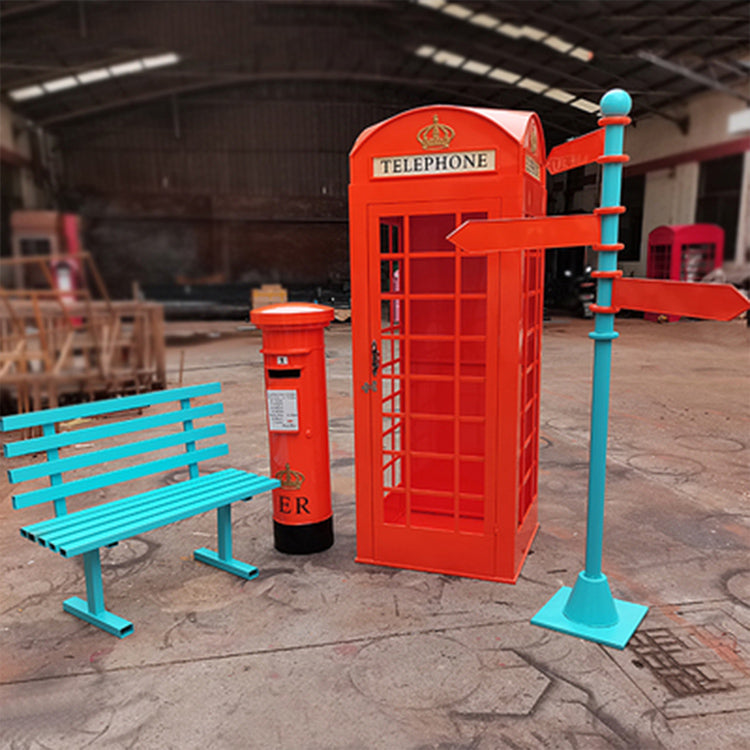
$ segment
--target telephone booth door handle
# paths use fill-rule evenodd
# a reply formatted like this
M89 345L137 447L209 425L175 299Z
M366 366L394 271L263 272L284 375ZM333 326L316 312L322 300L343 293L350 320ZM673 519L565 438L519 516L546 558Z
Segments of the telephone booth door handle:
M380 366L380 354L377 343L374 339L371 344L372 368L372 376L374 379L377 375Z

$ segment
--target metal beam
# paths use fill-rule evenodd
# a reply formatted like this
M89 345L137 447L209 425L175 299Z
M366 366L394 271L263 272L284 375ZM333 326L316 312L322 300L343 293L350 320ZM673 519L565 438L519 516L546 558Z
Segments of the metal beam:
M711 89L719 91L750 104L750 97L740 93L725 85L720 82L702 74L696 72L682 65L664 59L653 53L644 50L640 50L635 54L638 58L676 74Z

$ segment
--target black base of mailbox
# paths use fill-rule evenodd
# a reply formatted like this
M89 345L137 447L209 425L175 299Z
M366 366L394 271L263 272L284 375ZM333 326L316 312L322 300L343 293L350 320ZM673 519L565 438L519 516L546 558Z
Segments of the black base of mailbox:
M333 524L333 516L318 523L298 525L286 525L274 521L274 547L280 552L288 554L309 554L326 550L332 546L334 541Z

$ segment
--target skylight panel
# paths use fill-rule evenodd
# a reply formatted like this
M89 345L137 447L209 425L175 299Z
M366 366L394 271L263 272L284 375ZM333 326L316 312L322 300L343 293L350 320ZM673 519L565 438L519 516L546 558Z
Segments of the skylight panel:
M151 69L165 66L175 64L180 60L179 56L175 53L172 52L154 56L145 57L140 60L146 69Z
M520 26L512 23L506 22L492 14L481 11L476 13L469 7L457 3L444 0L413 0L419 5L437 12L442 13L463 22L467 22L513 39L526 39L546 46L561 54L567 55L583 62L590 62L594 56L593 52L536 26L525 24Z
M469 22L481 27L489 29L494 29L501 22L497 18L485 13L477 13L467 19Z
M572 102L570 102L570 106L572 106L583 111L590 113L594 113L598 112L600 108L598 103L593 102L587 99L579 98Z
M9 91L9 97L15 101L24 101L44 95L45 91L40 85L33 85Z
M108 69L112 76L121 76L141 72L144 68L141 60L139 59L110 66Z
M440 12L453 16L461 20L465 20L467 17L471 16L475 13L467 7L453 3L449 3L439 8Z
M496 67L487 74L489 78L511 84L514 84L521 79L521 75L505 70L505 69Z
M462 69L475 74L485 76L493 66L474 60L467 60L464 64Z
M65 77L48 81L42 84L42 87L46 93L54 93L75 87L80 84L75 76L67 76Z
M550 87L548 85L531 78L526 77L516 83L518 87L537 93L541 93Z
M544 96L562 103L567 104L576 98L575 95L558 88L550 88L542 92Z
M44 81L40 83L11 90L7 93L10 99L17 102L22 102L48 94L55 94L78 86L93 84L116 77L138 73L178 63L181 58L177 53L169 52L121 62L105 67L94 68L69 75ZM430 52L422 56L431 57L437 51L432 47Z
M438 50L432 58L434 62L451 67L460 67L465 59L463 56L446 50Z
M80 83L85 85L98 82L110 78L110 72L105 68L97 68L77 74L77 78Z
M468 58L449 50L428 45L422 45L414 50L415 55L430 60L437 64L452 68L459 68L466 72L517 87L536 94L540 94L559 103L568 105L589 113L593 113L599 111L599 105L584 98L579 98L574 94L530 77L499 67L494 67L479 60Z

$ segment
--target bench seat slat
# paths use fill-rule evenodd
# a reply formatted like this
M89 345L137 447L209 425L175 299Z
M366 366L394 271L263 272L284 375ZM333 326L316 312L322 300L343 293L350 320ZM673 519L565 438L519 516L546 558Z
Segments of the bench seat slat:
M104 464L198 441L220 436L226 433L226 426L220 423L200 428L133 442L58 459L51 459L45 462L9 470L8 475L11 482L16 483Z
M106 505L111 510L117 510L112 519L101 519L91 528L86 528L86 515L96 508L83 510L46 522L30 525L21 530L23 535L67 557L78 555L98 548L225 505L238 500L243 500L280 486L277 480L234 469L228 469L190 481L140 494ZM41 534L38 529L43 523L45 527ZM68 535L73 528L73 536Z
M82 544L87 547L82 551L88 551L90 543L101 546L165 525L214 508L225 503L248 499L262 490L255 489L259 485L256 481L248 482L248 474L225 477L214 476L211 482L205 482L199 493L184 483L183 494L177 493L165 498L149 499L148 503L132 510L125 503L121 506L117 515L99 522L88 528L81 527L69 533L64 527L52 533L48 532L40 543L65 556L80 554L79 550ZM215 497L219 505L210 503ZM262 480L264 487L267 480Z
M189 420L196 420L223 414L223 404L218 402L126 420L58 433L53 435L6 443L4 449L6 458L22 456L75 445L93 442L100 439L131 434L149 429L168 426Z
M76 495L89 491L140 478L164 471L169 471L184 466L228 454L228 447L225 443L215 446L164 458L135 466L104 473L94 476L14 495L12 500L14 509L19 509Z
M8 431L113 413L202 396L215 394L221 392L221 383L210 383L160 391L156 391L117 398L113 398L7 416L0 418L0 430Z
M189 486L191 482L179 483L178 491L167 495L157 495L146 493L146 501L132 507L130 502L120 502L117 512L90 525L80 524L70 531L64 523L52 532L47 532L39 543L55 552L75 548L80 544L95 539L107 539L112 540L101 544L108 544L140 532L132 531L133 525L145 519L156 524L152 529L183 517L179 514L192 508L194 513L199 513L195 506L201 507L206 497L216 495L238 499L237 494L249 492L248 476L244 471L230 476L209 475L199 490ZM252 497L252 493L245 496Z
M58 517L39 522L21 529L21 534L32 540L44 545L50 532L63 530L69 534L89 533L91 529L105 525L112 517L123 517L129 513L147 512L150 505L157 502L166 504L175 500L180 501L194 493L198 494L203 491L203 487L215 481L214 474L206 474L188 482L179 482L103 504L89 507L81 511L66 515L64 524ZM237 476L244 479L248 473L235 469L228 469L223 472L227 479Z

